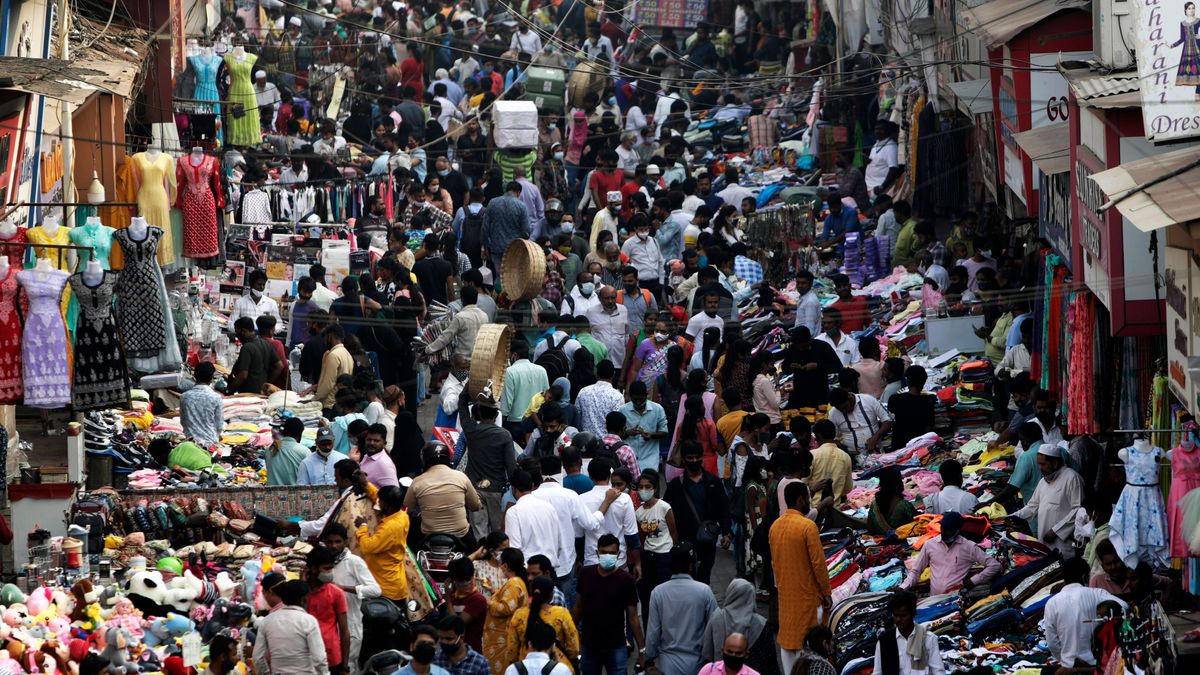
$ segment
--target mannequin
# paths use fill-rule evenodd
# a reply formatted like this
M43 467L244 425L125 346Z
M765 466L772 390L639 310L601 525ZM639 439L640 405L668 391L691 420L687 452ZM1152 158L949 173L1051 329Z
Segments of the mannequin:
M46 216L43 220L41 227L46 236L52 239L56 237L60 227L60 223L58 217L54 216Z
M36 268L38 271L45 272L53 271L56 269L52 261L48 258L39 258Z
M17 226L9 220L6 220L0 223L0 239L7 240L11 240L17 234L18 230Z
M132 218L128 228L129 232L133 239L140 241L145 239L148 225L146 219L140 216L136 216Z
M144 224L163 229L162 244L158 249L157 255L160 265L169 265L175 261L175 249L172 236L170 216L170 207L177 197L177 169L175 161L171 155L161 151L157 144L152 144L145 152L136 154L132 157L134 180L138 205L138 215L144 218ZM134 238L144 239L144 230Z
M98 261L103 269L109 269L109 259L115 230L110 227L103 225L98 217L89 217L83 226L69 229L69 238L71 243L80 246L86 247L91 250L80 252L79 261L82 264L94 259Z
M213 258L219 255L218 215L224 206L224 191L222 187L219 163L216 157L205 155L202 148L196 147L186 159L176 165L176 178L180 188L178 198L175 204L183 213L183 256L199 260Z
M204 150L200 147L193 147L191 151L190 160L192 166L199 166L204 158Z
M246 61L246 53L243 45L239 44L233 48L231 53L236 60L240 63Z
M234 146L257 146L262 140L260 117L257 110L257 96L252 81L254 67L258 59L257 55L248 53L240 45L235 47L231 53L225 56L224 61L229 72L230 82L228 100L242 106L244 113L240 117L233 115L228 123L227 143Z
M201 50L201 54L206 58L211 58L214 54L213 48L209 45L205 45Z
M147 148L146 153L152 161L157 159L161 153L161 149L157 142L151 142Z
M103 279L104 269L95 259L88 261L86 268L82 273L83 280L90 286L97 286Z

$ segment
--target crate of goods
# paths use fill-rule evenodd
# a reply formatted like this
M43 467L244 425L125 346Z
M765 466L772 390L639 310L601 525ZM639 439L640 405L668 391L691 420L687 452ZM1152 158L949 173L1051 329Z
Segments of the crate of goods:
M534 102L539 110L546 111L562 112L566 87L566 73L563 69L541 66L531 66L526 70L525 92L522 97L523 100Z
M496 137L496 146L500 148L535 148L538 143L538 108L533 101L495 101L492 112Z

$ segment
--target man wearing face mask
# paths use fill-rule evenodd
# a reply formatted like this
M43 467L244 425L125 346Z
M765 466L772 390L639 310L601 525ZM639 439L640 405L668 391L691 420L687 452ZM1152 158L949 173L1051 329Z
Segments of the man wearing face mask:
M326 485L335 483L335 473L334 468L339 461L349 458L345 455L334 450L334 440L332 430L327 427L320 427L317 432L316 444L312 453L302 461L298 469L296 485Z
M237 299L231 312L228 325L233 326L240 317L249 317L252 321L263 315L269 315L275 317L278 322L282 323L282 319L277 302L264 294L268 276L262 270L256 269L250 272L247 282L248 293Z
M630 221L636 235L626 240L622 247L622 252L629 260L629 265L623 274L624 290L622 300L630 310L631 322L639 331L646 314L658 310L655 298L660 297L665 269L665 259L659 241L651 236L649 219L644 215L639 214ZM646 306L632 307L627 303L640 297ZM646 293L640 293L639 288L649 291L648 298Z
M428 624L419 624L413 627L413 641L409 652L413 659L404 667L397 671L397 675L449 675L448 671L434 663L438 651L439 637L438 631Z
M450 374L444 381L439 396L439 402L435 426L455 428L459 426L458 422L461 396L469 377L470 361L466 355L456 354L452 357Z
M600 301L592 273L585 270L580 272L576 278L577 282L570 292L564 298L560 311L562 315L580 317L585 315L591 309L600 305Z
M618 565L620 542L616 536L605 533L598 538L596 547L597 563L583 567L579 572L578 588L573 613L579 626L582 650L581 657L581 674L586 675L598 675L602 670L611 675L621 675L627 672L626 625L631 631L638 651L637 664L639 671L644 667L644 636L637 610L638 598L635 577Z
M235 332L241 346L226 387L228 392L260 394L264 385L278 379L281 375L284 367L273 347L257 335L256 326L251 318L243 316L234 323Z
M607 203L606 207L597 211L592 223L588 241L589 249L597 251L597 238L600 231L607 230L611 232L615 238L621 225L620 216L622 206L623 196L619 189L619 184L614 188L606 192L604 200L597 199L595 203ZM597 171L593 176L593 183L595 180Z
M973 542L960 536L964 518L957 512L943 513L940 525L941 534L923 544L915 565L910 568L906 578L900 587L906 591L913 588L926 568L930 569L931 594L936 595L951 592L959 588L969 589L989 582L1000 574L1001 567L998 561ZM979 573L971 574L972 568L977 565L983 568Z
M306 557L305 579L309 587L306 606L307 613L317 620L331 673L347 672L346 658L350 652L350 635L348 625L348 605L345 592L334 583L335 554L329 549L322 546L314 546Z
M724 639L721 660L706 664L697 675L759 675L757 671L745 664L749 649L747 637L741 633L731 633Z
M452 675L490 675L489 665L486 659L470 644L465 636L467 631L464 619L457 615L450 615L442 618L438 625L439 643L439 652L434 663ZM486 599L482 609L486 614Z
M333 555L332 582L346 594L347 606L347 626L350 637L347 663L357 665L362 641L363 619L361 608L362 601L380 597L381 589L368 569L364 560L349 550L347 546L349 539L347 529L339 523L331 523L322 535L321 542Z

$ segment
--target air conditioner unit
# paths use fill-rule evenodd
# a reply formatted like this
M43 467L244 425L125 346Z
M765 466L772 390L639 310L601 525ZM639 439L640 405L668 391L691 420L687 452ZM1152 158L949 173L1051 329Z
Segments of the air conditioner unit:
M1092 0L1094 51L1100 62L1113 69L1122 69L1134 66L1134 20L1132 14L1132 0Z

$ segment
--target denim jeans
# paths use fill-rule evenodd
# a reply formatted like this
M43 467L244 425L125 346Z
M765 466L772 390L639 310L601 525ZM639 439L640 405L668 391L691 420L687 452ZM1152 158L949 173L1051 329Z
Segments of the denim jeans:
M577 576L572 572L571 574L560 576L556 579L557 588L562 591L566 605L566 609L572 610L575 604L577 585Z
M582 675L600 675L601 671L606 671L607 675L626 675L628 663L628 654L625 646L609 649L593 649L583 646L581 652L580 670Z

